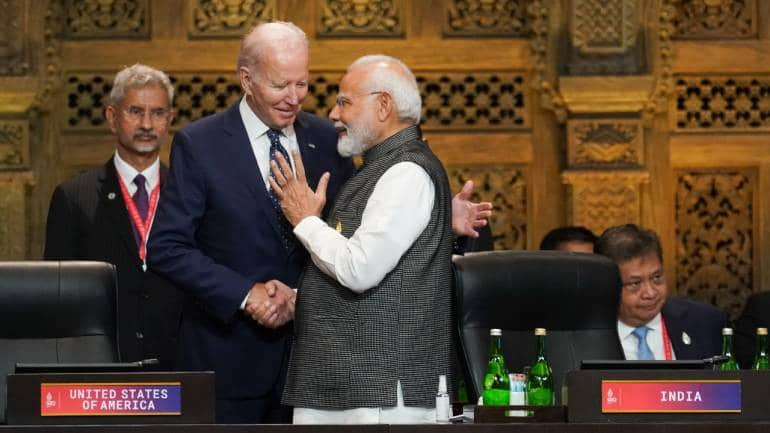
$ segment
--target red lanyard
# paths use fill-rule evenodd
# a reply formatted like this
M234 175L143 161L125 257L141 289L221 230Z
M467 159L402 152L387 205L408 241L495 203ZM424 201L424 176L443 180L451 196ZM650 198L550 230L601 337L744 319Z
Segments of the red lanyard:
M664 348L665 360L671 360L673 359L671 342L668 334L666 325L662 315L661 316L661 328Z
M139 234L140 239L139 252L139 257L142 262L144 269L146 254L146 242L148 233L153 220L159 198L160 182L156 185L151 194L146 220L142 221L136 206L125 185L119 173L118 178L124 202L133 225Z

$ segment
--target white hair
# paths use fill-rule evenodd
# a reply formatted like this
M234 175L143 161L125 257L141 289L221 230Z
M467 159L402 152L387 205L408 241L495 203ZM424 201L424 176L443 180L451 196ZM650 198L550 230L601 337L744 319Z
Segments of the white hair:
M243 66L250 69L259 62L264 50L268 48L283 49L290 48L298 44L304 48L309 50L309 42L304 31L291 22L275 21L257 25L243 38L240 49L237 64L238 69Z
M400 120L418 124L421 116L421 97L415 76L407 66L400 60L390 56L378 54L379 55L367 55L358 59L349 66L348 71L367 65L376 64L382 64L387 67L374 67L363 85L367 92L373 92L384 91L391 95L397 109Z
M111 92L109 98L110 105L119 105L122 101L125 95L126 89L132 89L143 88L150 85L155 84L159 85L166 90L170 107L173 103L174 93L174 88L167 74L161 71L145 65L137 63L129 67L122 69L115 77Z

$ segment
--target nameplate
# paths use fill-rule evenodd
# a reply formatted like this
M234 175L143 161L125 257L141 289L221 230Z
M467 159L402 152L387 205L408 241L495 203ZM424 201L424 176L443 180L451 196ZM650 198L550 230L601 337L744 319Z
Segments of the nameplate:
M741 413L741 380L602 380L602 413Z
M181 382L159 382L137 383L41 383L40 388L40 398L41 416L141 416L164 415L181 415Z

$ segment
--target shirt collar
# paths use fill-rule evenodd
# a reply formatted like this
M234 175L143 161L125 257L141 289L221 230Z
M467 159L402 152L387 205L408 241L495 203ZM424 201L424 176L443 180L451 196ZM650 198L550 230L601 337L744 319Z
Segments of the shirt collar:
M114 155L114 164L119 175L126 186L130 188L130 185L134 185L133 180L140 172L120 157L117 150ZM146 178L147 189L151 191L158 184L160 175L160 165L159 158L156 158L152 164L140 173Z
M239 104L239 111L248 136L250 140L254 140L267 133L270 128L257 116L248 104L244 95ZM290 125L285 128L281 129L283 135L290 138L294 136L294 132L293 125Z
M628 337L636 328L628 325L618 319L618 332L621 339ZM651 330L661 330L661 313L659 312L656 316L645 325Z

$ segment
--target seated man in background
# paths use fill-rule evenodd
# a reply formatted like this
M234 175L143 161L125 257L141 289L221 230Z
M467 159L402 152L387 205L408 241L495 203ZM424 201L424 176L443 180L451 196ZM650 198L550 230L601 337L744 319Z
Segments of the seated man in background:
M161 182L165 179L167 169L159 160L160 146L166 138L173 115L172 105L174 90L167 75L161 71L137 63L116 74L105 115L108 126L116 138L115 152L103 166L85 172L60 184L53 193L48 214L44 258L48 260L92 260L108 262L116 266L118 294L118 333L121 361L132 361L158 357L162 369L172 369L176 346L176 339L181 313L181 293L171 283L145 266L146 239L158 201Z
M580 226L567 226L556 228L547 233L542 240L539 249L542 250L554 250L572 252L576 252L593 253L595 244L597 239L596 235L587 228Z
M756 350L756 329L759 327L770 327L770 292L765 291L754 294L748 298L741 316L735 322L735 355L741 368L747 369L752 366Z
M710 305L683 299L669 299L666 280L663 268L662 251L659 239L655 233L632 224L610 227L597 240L595 252L611 258L619 267L622 284L620 305L618 311L618 334L627 360L645 360L700 359L721 354L721 328L727 325L727 313Z
M419 122L422 105L415 77L401 61L386 55L364 56L352 64L341 81L337 104L330 115L340 135L338 149L343 156L363 155L363 166L340 190L325 221L320 219L329 174L324 174L314 193L306 184L299 154L295 154L296 178L284 158L277 158L282 168L272 165L274 179L269 180L295 233L312 257L298 289L295 320L295 336L283 402L294 407L294 423L412 423L435 422L435 396L440 374L448 376L451 390L451 305L452 199L443 165L420 139Z

